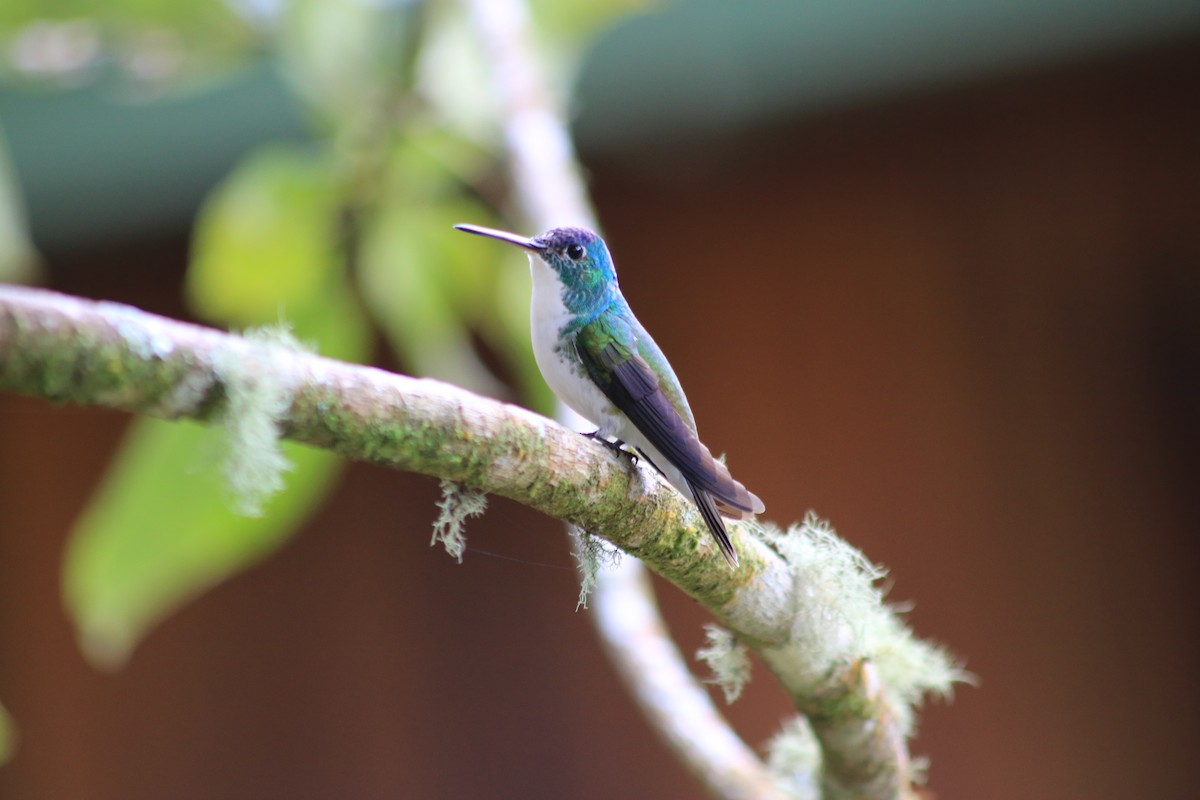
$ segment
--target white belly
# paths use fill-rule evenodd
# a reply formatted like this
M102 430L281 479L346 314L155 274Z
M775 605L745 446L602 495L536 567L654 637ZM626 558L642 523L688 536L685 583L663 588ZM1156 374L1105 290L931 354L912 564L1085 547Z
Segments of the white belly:
M558 349L559 333L571 320L571 315L562 302L560 284L557 275L534 254L529 255L533 280L533 294L531 306L531 339L536 362L545 380L557 397L573 410L593 423L606 435L615 435L614 425L621 416L607 398L583 372L581 365L569 359Z
M562 303L560 283L556 275L532 252L530 258L533 289L531 308L531 337L536 362L545 380L557 397L574 411L596 425L601 435L619 439L641 450L666 476L677 489L688 496L689 491L681 474L661 455L583 372L581 366L565 357L557 348L559 333L571 320L571 315Z

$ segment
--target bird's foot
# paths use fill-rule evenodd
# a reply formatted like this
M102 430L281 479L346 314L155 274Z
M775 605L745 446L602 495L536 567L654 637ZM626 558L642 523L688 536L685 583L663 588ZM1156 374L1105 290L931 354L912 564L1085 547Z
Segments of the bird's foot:
M610 439L606 436L602 435L600 429L582 435L602 444L611 450L619 456L623 455L629 457L635 466L639 461L639 455L631 449L626 449L626 443L618 439Z

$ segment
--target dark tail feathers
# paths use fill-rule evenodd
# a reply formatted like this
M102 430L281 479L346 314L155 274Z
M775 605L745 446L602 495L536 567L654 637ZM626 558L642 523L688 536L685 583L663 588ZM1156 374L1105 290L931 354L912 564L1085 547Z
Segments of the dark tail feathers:
M725 524L713 498L708 492L695 486L692 482L688 480L687 485L691 491L693 498L706 524L716 540L718 545L730 568L736 568L739 562L734 548L728 534Z

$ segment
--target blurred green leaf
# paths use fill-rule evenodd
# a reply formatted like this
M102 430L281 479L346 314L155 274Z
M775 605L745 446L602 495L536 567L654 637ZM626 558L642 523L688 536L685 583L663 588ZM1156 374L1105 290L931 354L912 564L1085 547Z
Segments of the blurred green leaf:
M226 25L237 24L240 19L232 4L223 0L106 0L102 4L92 0L6 0L0 7L0 26L14 26L38 20L98 19L108 22L126 21L148 24L201 27L206 29L217 24Z
M331 168L319 156L295 146L270 145L249 155L208 199L197 220L192 261L187 278L188 297L196 311L205 317L229 324L245 326L270 323L295 308L306 309L318 304L330 284L339 280L335 238L336 190Z
M446 380L495 397L509 394L478 357L472 336L480 336L505 362L506 377L515 378L523 399L543 411L552 408L552 398L533 361L528 332L530 281L521 255L501 248L479 247L480 242L452 229L456 222L491 222L491 211L460 191L458 181L485 166L476 147L437 130L411 133L392 153L387 181L376 210L365 230L359 276L362 294L393 347L416 373Z
M423 10L421 2L379 2L375 0L293 0L283 8L279 45L287 72L297 90L313 109L323 114L336 127L376 112L376 107L403 85L407 50L417 46Z
M301 341L315 343L323 355L357 362L367 357L371 331L348 281L339 236L339 188L329 155L323 149L286 145L269 145L250 154L208 199L198 218L186 286L189 301L199 315L230 327L241 328L272 324L284 319Z
M137 80L161 81L199 73L253 54L262 44L262 33L252 16L238 12L235 4L221 0L89 0L4 0L0 5L0 38L10 59L0 59L0 74L30 79L62 80L62 86L74 86L91 74L116 67Z
M459 3L434 4L420 55L419 82L422 98L428 103L444 126L480 144L485 144L494 152L500 148L500 121L493 64L466 9ZM534 0L531 4L531 17L539 36L539 54L547 63L544 76L552 87L566 97L570 92L578 61L584 51L583 44L617 19L659 4L643 0L577 0L567 3L556 0Z
M499 145L500 127L491 66L461 3L437 5L421 51L418 69L421 93L444 127L494 150Z
M0 282L20 283L32 280L37 273L37 257L28 236L24 211L15 174L11 168L2 128L0 128Z
M629 16L635 11L648 11L665 3L648 0L576 0L570 3L564 3L559 0L530 0L531 14L544 39L553 40L547 43L552 47L567 45L577 50L584 39L595 34L604 27L623 17Z
M568 4L554 0L531 0L531 17L539 35L540 50L546 65L546 76L552 88L564 98L569 97L579 63L586 50L585 45L602 30L637 11L649 11L655 6L664 4L641 0L577 0Z
M11 717L3 706L4 705L0 705L0 764L7 762L12 756L16 746L16 733L15 726Z
M451 226L463 216L445 205L409 204L388 204L377 212L365 234L359 274L362 294L390 342L414 372L423 376L434 377L495 396L504 390L475 354L465 320L467 307L480 303L479 295L487 290L484 271L470 269L469 262L456 261L450 254L458 237Z
M78 627L82 649L95 664L118 666L148 629L187 601L272 551L312 511L326 493L338 471L339 459L326 452L284 442L284 450L296 468L288 474L288 489L268 501L263 517L241 517L231 510L221 467L222 431L188 422L169 422L145 418L134 421L104 482L74 530L66 554L64 588L66 605Z
M267 500L262 517L243 517L231 510L232 495L220 465L223 431L187 423L136 420L102 486L73 532L65 564L65 598L78 627L83 648L97 663L119 663L151 626L192 597L241 570L275 548L311 512L340 472L341 461L329 453L284 443L282 448L294 467L285 475L286 489ZM239 328L287 319L300 339L315 342L323 354L359 362L367 355L371 334L345 280L336 240L337 212L333 178L324 156L296 148L271 147L251 155L209 198L197 226L188 289L195 308L204 316Z

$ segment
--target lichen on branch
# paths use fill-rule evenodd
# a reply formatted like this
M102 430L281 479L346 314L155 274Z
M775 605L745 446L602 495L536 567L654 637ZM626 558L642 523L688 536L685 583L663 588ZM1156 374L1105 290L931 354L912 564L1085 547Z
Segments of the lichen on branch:
M486 510L487 502L486 495L481 492L465 489L455 482L443 479L440 483L442 498L437 504L440 512L434 523L434 533L430 542L431 546L440 542L451 557L461 564L466 547L465 524L467 518L481 515Z
M230 359L270 372L269 382L288 388L287 400L269 414L281 436L327 449L346 457L422 473L460 484L463 492L500 494L582 528L632 554L704 605L733 637L754 650L785 687L809 722L822 751L821 781L831 796L903 797L912 779L905 740L911 726L911 708L926 694L944 692L962 675L942 651L916 639L884 601L875 583L882 574L815 517L786 533L755 523L730 524L743 558L741 569L729 571L690 502L654 476L646 476L602 446L532 412L435 381L387 373L151 315L123 306L77 299L41 290L0 287L0 390L165 417L211 421L231 411ZM477 505L460 504L449 516L458 522Z

